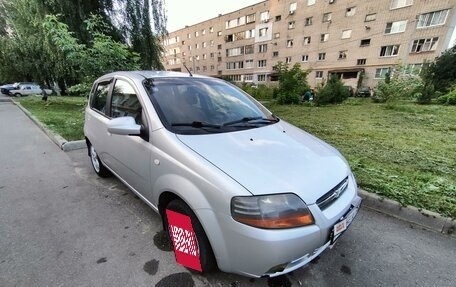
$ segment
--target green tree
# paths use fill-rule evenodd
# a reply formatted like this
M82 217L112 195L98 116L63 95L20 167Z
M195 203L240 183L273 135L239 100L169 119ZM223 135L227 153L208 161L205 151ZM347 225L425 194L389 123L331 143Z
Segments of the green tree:
M456 82L456 46L454 46L447 50L425 69L423 69L422 76L426 82L426 84L432 84L436 90L443 93L447 93Z
M306 91L310 89L307 80L307 76L309 72L302 69L299 63L294 64L292 68L289 68L288 64L280 62L276 66L277 74L278 72L279 85L275 93L279 104L295 104L299 103L301 97Z

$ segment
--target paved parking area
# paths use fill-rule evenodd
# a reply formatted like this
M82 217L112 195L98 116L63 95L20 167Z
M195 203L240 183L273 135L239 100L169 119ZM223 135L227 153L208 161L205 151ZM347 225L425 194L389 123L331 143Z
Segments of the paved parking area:
M204 276L193 274L176 264L172 252L168 251L159 216L115 179L100 179L93 173L85 149L64 153L13 104L0 102L0 286L225 286L229 287L246 286L456 286L456 239L441 234L414 228L401 221L364 209L360 213L348 232L343 236L333 249L325 252L315 262L288 275L273 280L248 278L220 272Z

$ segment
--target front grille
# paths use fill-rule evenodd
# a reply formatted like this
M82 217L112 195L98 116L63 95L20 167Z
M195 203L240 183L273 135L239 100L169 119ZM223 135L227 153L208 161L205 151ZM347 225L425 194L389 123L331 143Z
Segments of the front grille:
M341 196L348 186L348 177L346 177L346 178L328 192L321 197L316 202L320 209L323 210L328 207Z

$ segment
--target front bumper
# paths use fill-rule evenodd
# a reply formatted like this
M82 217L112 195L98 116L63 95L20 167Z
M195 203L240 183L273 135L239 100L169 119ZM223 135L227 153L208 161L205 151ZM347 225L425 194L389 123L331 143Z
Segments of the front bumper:
M270 230L254 228L237 222L227 216L222 216L217 219L222 228L218 230L222 233L216 240L210 240L216 257L219 269L223 271L257 278L262 277L275 277L295 270L307 264L330 246L330 234L333 227L349 210L352 206L359 208L362 199L356 193L356 188L353 184L338 200L336 204L322 211L315 205L308 205L316 221L315 225L298 228L278 230Z

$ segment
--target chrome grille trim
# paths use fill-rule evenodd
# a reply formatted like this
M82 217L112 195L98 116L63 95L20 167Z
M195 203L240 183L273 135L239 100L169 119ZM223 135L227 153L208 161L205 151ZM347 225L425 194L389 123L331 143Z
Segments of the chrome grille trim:
M344 193L348 186L348 177L346 177L346 178L328 192L321 197L316 202L320 209L323 210L328 207Z

